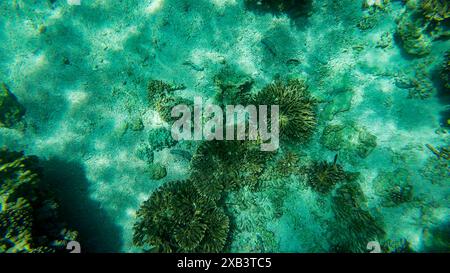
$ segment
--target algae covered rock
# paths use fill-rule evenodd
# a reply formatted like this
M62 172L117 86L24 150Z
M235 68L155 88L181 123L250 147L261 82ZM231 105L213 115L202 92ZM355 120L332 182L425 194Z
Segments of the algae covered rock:
M346 135L345 129L349 127L347 127L341 124L338 124L334 125L329 125L324 128L320 141L324 147L328 148L330 150L334 151L338 151L345 145L344 140L347 134Z
M360 130L359 134L358 135L358 145L356 146L356 150L358 154L361 158L365 158L374 150L377 145L377 137L369 132L365 130Z
M77 232L66 229L65 224L60 221L58 217L58 205L54 198L41 180L41 176L37 157L27 156L20 152L13 152L6 149L0 149L0 253L35 252L54 252L65 251L66 246L69 241L77 239Z
M25 109L18 101L14 94L8 88L5 83L1 83L0 88L0 127L12 128L12 127L21 120L25 113Z
M157 151L159 151L165 148L169 148L175 145L176 141L172 138L171 131L163 127L159 127L161 128L157 128L150 131L148 139L149 139L149 144L151 149Z
M162 179L167 176L167 171L165 167L161 164L157 163L152 163L149 167L149 171L151 179L155 180L159 180Z
M334 116L338 114L339 113L345 112L350 110L353 96L353 92L350 90L345 89L338 92L335 96L332 101L330 101L321 113L321 118L325 120L332 120Z
M244 105L248 104L251 98L251 94L250 92L254 81L251 77L236 69L227 66L220 71L214 78L214 83L218 88L218 92L216 95L216 100L222 105Z
M403 238L402 239L394 240L389 239L382 242L381 243L381 247L382 253L412 253L414 252L411 246L410 242Z
M398 169L392 172L383 172L378 175L373 182L375 193L381 197L382 201L382 205L388 207L394 206L411 201L413 196L413 189L411 181L411 175L408 170L404 169Z
M333 151L342 151L345 157L350 157L355 154L361 158L367 158L377 146L377 137L371 133L364 127L360 127L355 124L331 124L324 128L320 141L323 146Z

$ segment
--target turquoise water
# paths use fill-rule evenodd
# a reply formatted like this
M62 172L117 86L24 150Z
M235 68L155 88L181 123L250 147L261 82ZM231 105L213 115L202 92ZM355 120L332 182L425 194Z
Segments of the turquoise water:
M136 213L142 203L169 182L203 177L192 165L196 155L215 158L221 156L237 164L220 162L203 173L219 173L221 182L241 167L248 177L235 179L252 183L223 190L216 204L228 220L222 252L307 252L364 251L369 240L379 242L384 251L407 249L420 252L449 251L449 100L448 85L449 17L449 1L440 1L431 18L423 10L422 1L365 1L361 0L265 1L260 5L241 0L80 0L80 6L64 1L29 1L15 0L0 2L0 79L27 112L0 127L0 146L40 157L44 180L50 184L60 204L60 218L71 228L78 231L82 249L94 252L138 252L161 247L156 245L139 246L133 243L133 226L137 220ZM160 98L152 100L152 79L170 84L170 98L189 103L196 97L218 104L238 104L255 95L276 79L300 79L305 81L314 103L315 125L305 140L282 139L277 153L256 164L249 158L231 153L233 148L207 150L205 154L198 153L203 141L174 141L170 135L171 121L163 116L170 103ZM329 190L322 191L312 185L320 168L314 168L313 162L326 161L335 171L337 164L344 170L345 178L333 180ZM265 2L285 2L285 5L264 5ZM201 221L208 221L212 216L206 215Z

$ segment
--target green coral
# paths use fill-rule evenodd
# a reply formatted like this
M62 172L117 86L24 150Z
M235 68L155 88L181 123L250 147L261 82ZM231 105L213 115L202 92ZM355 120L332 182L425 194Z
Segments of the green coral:
M151 80L148 85L147 89L148 97L149 104L154 107L164 121L169 122L173 120L171 116L172 107L182 104L191 105L192 103L188 100L187 100L175 95L174 91L186 89L184 85L175 85L167 83L163 81L157 80Z
M171 122L175 121L178 117L172 117L172 113L171 115L172 109L176 106L181 105L185 105L191 108L191 113L192 111L193 104L190 100L177 96L169 96L165 97L162 97L158 100L155 103L155 109L159 114L162 119L167 122Z
M206 141L199 146L191 161L191 178L194 184L204 196L215 200L219 199L224 191L231 191L239 189L245 186L255 188L258 183L258 179L262 173L264 164L273 153L261 151L259 147L256 143L244 141Z
M5 83L1 83L0 88L0 127L12 128L12 127L21 120L25 113L25 109L18 101L14 94L8 88Z
M182 85L176 85L170 84L160 80L150 80L150 81L147 87L148 100L151 105L155 104L154 103L162 98L167 97L172 95L174 91L179 90L186 88Z
M143 203L137 213L138 219L134 226L134 235L133 240L136 245L141 246L151 246L156 247L159 252L222 252L228 236L229 224L229 220L223 210L217 207L215 202L200 195L190 180L169 182L153 192L149 199Z
M380 241L385 234L384 230L380 224L369 212L365 206L366 199L357 181L352 181L343 184L338 188L333 196L333 211L335 215L336 222L336 226L334 231L334 235L332 239L332 247L335 252L365 252L366 250L367 243L371 241Z
M343 181L347 179L347 175L342 166L337 163L337 154L333 162L319 161L315 161L308 167L307 174L307 179L308 185L312 187L316 191L323 194L330 192L333 187L338 183Z
M280 136L281 138L299 142L304 142L308 140L314 132L317 123L316 110L316 101L311 95L305 82L297 79L293 79L288 81L286 84L280 81L268 85L259 92L255 97L255 105L279 105Z
M435 22L441 22L445 20L450 18L450 3L446 0L422 0L421 3L421 9L423 14L428 21Z
M63 223L59 221L57 212L58 205L41 181L37 157L31 156L25 156L20 152L13 152L4 148L0 150L0 253L5 252L50 252L63 251L68 241L76 240L78 233L66 229Z
M407 53L417 56L423 56L428 55L431 51L431 40L428 35L425 34L423 28L420 23L416 20L412 19L413 17L408 13L404 13L400 18L397 25L397 29L396 33L402 42L403 47Z

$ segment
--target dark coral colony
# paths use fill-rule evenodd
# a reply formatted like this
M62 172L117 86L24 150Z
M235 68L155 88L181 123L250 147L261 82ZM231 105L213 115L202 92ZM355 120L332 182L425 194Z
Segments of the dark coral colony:
M189 179L166 182L152 192L148 199L142 202L137 212L133 230L133 245L145 252L187 252L214 253L230 251L237 225L233 209L233 200L240 191L258 192L269 180L281 177L293 177L330 205L334 228L329 241L327 252L367 252L367 242L379 241L384 252L413 252L407 240L391 240L386 237L383 221L368 208L366 197L360 183L362 178L360 173L346 170L346 162L349 158L338 153L347 144L345 134L350 132L355 136L350 149L359 160L364 160L377 145L377 138L360 127L327 123L327 112L320 107L324 100L314 95L308 84L308 80L300 77L293 78L280 76L259 90L255 90L254 79L227 66L213 79L217 89L214 100L217 105L279 105L280 150L271 152L260 151L260 141L221 141L215 140L196 143L194 154L176 150L170 151L189 160ZM67 242L80 240L81 231L77 231L63 220L57 198L43 175L43 167L37 157L3 148L0 153L0 253L23 252L41 253L54 252L67 252ZM419 58L430 54L433 41L449 39L450 5L447 0L423 0L419 1L403 1L407 11L398 17L395 38L411 58ZM165 122L172 123L171 108L181 104L193 106L192 101L177 95L187 87L155 79L148 82L148 105L152 106ZM413 200L411 183L403 177L408 177L408 170L399 169L394 172L386 172L374 180L375 189L386 206L394 207ZM244 0L245 8L255 13L287 14L291 19L307 16L313 1L297 0ZM0 126L4 128L18 128L23 131L26 110L4 82L0 87ZM425 69L417 68L416 77L398 83L407 86L411 98L426 99L432 96L430 81ZM151 131L149 149L157 151L176 144L167 129L162 128ZM316 137L321 145L334 153L334 158L316 156L313 160L306 161L300 147L309 143ZM438 74L442 88L448 92L449 88L450 51L447 51ZM449 147L436 148L429 145L438 163L448 169ZM149 170L151 179L158 180L168 176L168 170L161 164L152 162ZM390 1L363 1L372 8L374 15ZM362 30L370 29L373 17L368 16L356 25ZM448 229L436 235L445 245L448 241ZM318 135L318 124L323 124L323 135ZM147 151L151 162L153 158L152 151ZM445 121L450 122L450 116L445 116ZM437 249L448 250L448 245ZM140 123L132 125L137 127L144 126Z

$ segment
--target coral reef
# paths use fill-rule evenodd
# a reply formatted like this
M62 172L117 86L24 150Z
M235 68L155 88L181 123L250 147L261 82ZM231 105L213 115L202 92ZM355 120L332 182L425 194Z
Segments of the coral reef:
M262 173L264 164L272 155L272 153L260 151L259 146L252 142L242 141L209 141L201 143L191 161L191 178L194 184L205 197L217 200L222 196L223 191L231 191L239 189L245 186L253 188L257 187L259 177Z
M174 106L182 104L189 105L193 104L188 100L184 99L178 96L176 96L174 92L178 90L184 90L186 86L182 85L175 85L169 84L163 81L157 80L151 80L148 85L147 89L148 97L148 101L150 106L154 107L164 121L168 122L174 120L171 116L171 111Z
M408 170L404 169L398 169L393 172L382 172L374 179L373 185L375 193L381 197L382 205L388 207L394 206L411 201L413 196L413 189L411 181L411 175Z
M279 105L280 133L280 138L300 142L306 142L313 133L316 127L317 120L316 113L316 101L310 94L307 86L305 82L297 79L292 79L285 84L280 81L270 84L261 90L254 98L255 105Z
M315 161L308 167L307 174L308 177L307 180L308 185L316 191L323 194L330 192L333 187L338 183L344 181L347 177L346 173L341 165L337 164L338 155L336 155L333 162L319 161Z
M219 252L223 250L227 239L229 226L229 219L222 209L218 208L215 202L200 195L190 180L184 181L174 181L165 184L152 193L149 199L143 203L137 213L137 221L134 226L134 235L133 240L136 245L141 246L149 246L156 247L157 251L162 252Z
M9 128L13 127L15 124L21 120L25 113L25 108L19 103L17 99L12 92L8 88L5 83L1 83L0 88L0 127L4 127Z
M150 80L150 81L147 87L148 100L151 105L155 104L157 101L161 99L169 96L173 94L173 92L177 90L181 90L185 89L185 85L172 85L160 80Z
M20 152L13 152L6 149L0 149L0 253L5 252L9 253L14 252L51 252L64 251L68 241L76 240L77 236L76 232L66 229L64 224L59 221L58 216L58 205L41 180L37 157L31 156L25 156Z
M408 71L410 75L400 74L397 78L395 84L400 88L404 89L408 89L408 98L417 99L427 99L436 93L436 89L433 83L431 74L429 68L432 64L429 60L425 60L421 62L413 67L412 71Z
M172 109L176 106L181 105L185 105L192 108L193 104L190 100L177 96L170 95L172 96L162 97L156 101L154 106L156 111L158 112L161 118L165 121L169 123L176 120L178 118L173 118L171 114Z
M450 3L446 0L422 0L420 8L421 8L423 14L428 21L436 22L440 22L450 18Z
M333 197L333 210L336 220L336 226L332 233L332 250L338 252L365 252L366 250L367 243L371 241L380 241L383 237L385 233L381 225L369 212L366 208L364 208L366 200L360 186L356 181L355 181L345 183L338 187Z
M401 41L406 52L412 55L421 57L427 55L431 52L431 42L437 39L450 37L450 32L448 29L448 25L450 22L450 14L448 1L444 0L406 0L406 8L404 12L399 18L397 24L397 34Z
M424 33L424 30L419 23L415 19L411 19L414 17L407 12L402 15L398 21L396 35L401 39L404 50L409 54L416 56L423 56L428 55L431 51L431 40L429 36Z

